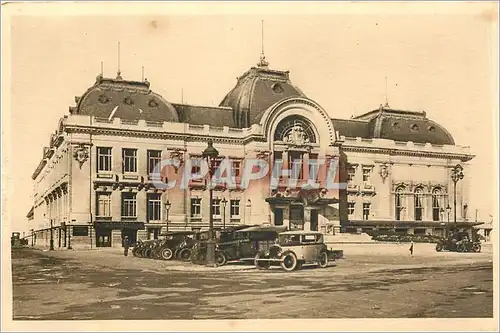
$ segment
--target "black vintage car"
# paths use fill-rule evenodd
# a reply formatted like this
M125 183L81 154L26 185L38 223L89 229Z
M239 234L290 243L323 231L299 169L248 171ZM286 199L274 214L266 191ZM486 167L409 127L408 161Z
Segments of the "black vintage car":
M192 231L170 231L160 235L165 237L162 241L157 251L158 251L160 259L165 260L170 260L176 258L185 260L189 260L191 252L191 249L195 243L197 238L196 233Z
M452 232L449 236L445 238L441 238L436 245L436 251L441 252L441 251L464 252L481 252L481 245L478 237L474 237L474 232L472 238L470 237L468 232Z
M216 242L215 262L218 267L224 265L229 261L236 261L252 263L256 254L261 250L266 249L273 244L276 239L278 234L286 229L287 227L258 225L259 226L250 226L241 227L231 232L221 232L221 236ZM193 262L202 262L206 260L206 242L199 242L195 247L191 258Z

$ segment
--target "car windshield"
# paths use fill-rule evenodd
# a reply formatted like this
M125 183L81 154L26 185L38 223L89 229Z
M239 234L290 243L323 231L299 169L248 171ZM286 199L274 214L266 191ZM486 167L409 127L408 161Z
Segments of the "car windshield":
M287 246L305 244L309 244L322 243L322 235L320 234L285 234L283 235L279 235L278 240L279 245L283 245Z

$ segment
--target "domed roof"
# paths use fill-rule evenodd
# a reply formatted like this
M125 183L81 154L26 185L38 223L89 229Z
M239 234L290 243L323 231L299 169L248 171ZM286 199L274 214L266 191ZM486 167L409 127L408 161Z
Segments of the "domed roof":
M97 117L111 119L115 117L128 120L136 120L178 122L179 118L176 109L159 95L149 90L150 84L147 80L143 82L123 80L119 74L116 79L103 78L100 74L96 79L95 84L86 91L82 97L75 97L77 107L70 107L70 113L74 114L91 115Z
M344 136L370 138L380 138L406 142L410 141L418 143L429 143L439 145L454 145L455 141L449 132L442 126L427 118L425 112L420 112L392 109L387 105L382 107L382 104L378 110L374 110L350 120L333 119L335 128Z
M289 72L269 69L266 62L261 61L257 67L253 67L237 79L237 85L228 93L220 104L223 107L229 107L233 109L233 116L235 124L239 127L248 127L259 122L266 109L281 100L292 97L306 97L303 92L292 84L289 78Z

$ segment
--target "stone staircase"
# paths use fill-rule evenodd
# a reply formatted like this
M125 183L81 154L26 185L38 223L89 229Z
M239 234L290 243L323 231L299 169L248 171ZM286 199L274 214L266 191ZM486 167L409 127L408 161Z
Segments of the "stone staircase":
M330 244L370 244L379 243L371 239L371 236L365 233L359 234L340 233L335 235L325 235L324 237L325 243Z

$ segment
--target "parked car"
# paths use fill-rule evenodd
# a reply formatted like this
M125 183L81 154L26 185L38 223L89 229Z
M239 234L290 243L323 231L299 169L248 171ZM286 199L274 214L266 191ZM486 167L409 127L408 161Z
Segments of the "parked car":
M165 260L170 260L174 258L180 258L180 255L189 258L191 249L195 242L195 232L191 231L169 231L160 235L165 237L161 242L161 244L158 249L160 259ZM181 251L186 250L183 252ZM185 251L190 250L187 252Z
M343 251L339 250L329 250L327 246L324 242L323 234L319 232L309 231L287 231L279 234L277 242L267 250L259 251L254 258L254 263L258 269L266 269L273 265L280 265L285 271L290 272L300 268L305 264L315 264L322 268L327 267L330 261L343 257Z
M467 232L455 232L448 237L438 240L436 247L436 251L440 252L442 251L465 252L481 252L481 246L480 241L477 237L472 240Z
M228 231L221 231L219 239L216 240L215 249L215 261L217 266L225 265L229 261L252 262L255 255L258 251L268 247L273 244L279 232L284 231L287 227L275 226L255 225L257 226L240 226ZM191 262L198 263L205 262L207 247L205 242L199 242L194 246L191 258Z

